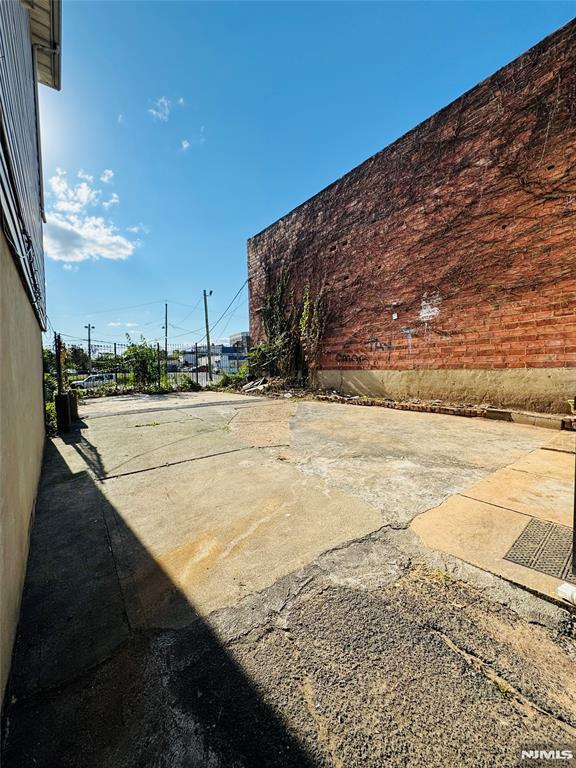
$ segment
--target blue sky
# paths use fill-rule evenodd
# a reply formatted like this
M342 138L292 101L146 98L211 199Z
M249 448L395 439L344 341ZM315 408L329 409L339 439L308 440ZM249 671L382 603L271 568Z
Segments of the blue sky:
M199 299L203 288L211 289L210 318L216 321L246 278L246 242L248 238L438 110L572 18L576 4L548 2L317 2L63 2L63 88L59 93L41 87L43 157L48 216L45 236L48 312L53 329L78 337L89 320L95 327L95 339L123 341L127 332L153 340L162 337L164 301L169 301L169 342L183 345L202 336L203 312ZM245 288L212 335L223 338L248 326Z

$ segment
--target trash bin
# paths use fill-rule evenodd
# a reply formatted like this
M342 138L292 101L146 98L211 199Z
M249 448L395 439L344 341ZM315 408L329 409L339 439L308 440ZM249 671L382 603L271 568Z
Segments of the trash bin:
M57 425L57 429L58 433L64 433L69 431L71 423L70 404L70 399L67 394L55 394L55 405Z

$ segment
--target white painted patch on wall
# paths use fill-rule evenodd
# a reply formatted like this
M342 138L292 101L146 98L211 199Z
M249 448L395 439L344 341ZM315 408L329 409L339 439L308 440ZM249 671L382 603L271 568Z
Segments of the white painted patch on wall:
M421 308L419 314L419 321L426 322L438 316L440 312L439 306L442 300L440 295L437 292L428 296L426 293L421 300Z

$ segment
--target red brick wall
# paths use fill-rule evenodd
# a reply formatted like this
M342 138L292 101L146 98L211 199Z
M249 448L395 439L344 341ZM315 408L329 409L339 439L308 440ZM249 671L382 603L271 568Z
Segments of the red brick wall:
M292 287L298 296L307 282L313 295L323 281L329 294L330 316L320 365L326 369L551 368L576 367L576 22L572 22L249 241L250 307L252 338L262 337L258 312L264 288L261 264L290 264Z

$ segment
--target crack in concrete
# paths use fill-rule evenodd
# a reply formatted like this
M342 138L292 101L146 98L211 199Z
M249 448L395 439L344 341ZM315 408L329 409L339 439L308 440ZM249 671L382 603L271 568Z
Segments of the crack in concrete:
M150 467L130 471L113 475L95 476L98 481L103 482L109 480L156 470L179 465L187 463L239 452L250 450L261 450L265 449L286 447L286 444L275 444L277 445L258 446L254 445L237 448L226 451L218 452L201 456L188 458L173 462L168 462Z
M503 677L492 667L477 656L465 650L459 646L443 632L433 627L429 628L442 639L444 643L468 665L478 673L482 675L510 700L517 710L528 717L533 717L536 713L551 720L568 735L576 739L576 728L557 715L541 707L529 699Z

